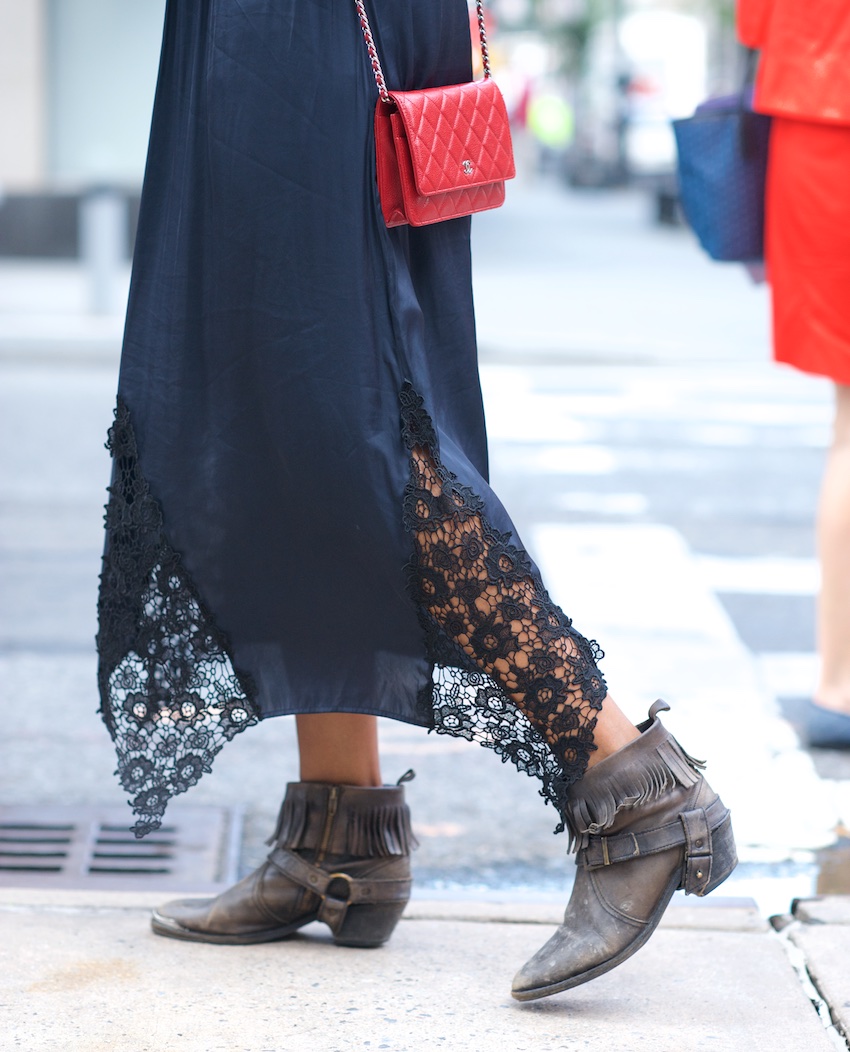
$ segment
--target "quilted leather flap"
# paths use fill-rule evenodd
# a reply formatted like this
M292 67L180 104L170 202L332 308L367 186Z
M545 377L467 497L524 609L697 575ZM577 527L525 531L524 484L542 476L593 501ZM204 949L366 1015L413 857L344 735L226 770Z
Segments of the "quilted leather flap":
M515 170L507 111L500 91L492 78L462 84L404 92L389 92L402 119L409 143L417 191L425 197L461 188L470 188L515 177Z

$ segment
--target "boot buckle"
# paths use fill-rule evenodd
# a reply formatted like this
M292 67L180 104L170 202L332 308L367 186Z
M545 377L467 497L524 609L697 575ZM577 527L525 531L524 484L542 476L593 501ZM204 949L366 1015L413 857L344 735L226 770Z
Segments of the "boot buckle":
M639 841L633 832L619 835L615 838L603 837L599 838L602 854L602 866L605 867L640 856L641 852ZM618 849L615 858L611 859L609 848L609 842L612 838L616 840ZM631 851L625 846L629 838L632 842Z
M327 875L325 889L321 896L321 901L317 915L318 919L329 926L334 933L338 932L344 920L348 908L351 903L354 883L352 878L344 872L335 872ZM343 898L336 894L330 894L329 890L335 881L345 881L346 888Z

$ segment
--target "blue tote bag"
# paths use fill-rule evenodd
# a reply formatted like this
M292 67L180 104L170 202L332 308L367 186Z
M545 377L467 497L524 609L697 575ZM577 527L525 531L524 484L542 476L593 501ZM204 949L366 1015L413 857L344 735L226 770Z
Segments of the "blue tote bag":
M756 263L764 258L764 204L768 149L771 118L753 111L750 102L751 90L746 86L739 94L710 100L698 107L693 117L672 121L678 149L678 169L680 200L685 217L705 250L714 260Z

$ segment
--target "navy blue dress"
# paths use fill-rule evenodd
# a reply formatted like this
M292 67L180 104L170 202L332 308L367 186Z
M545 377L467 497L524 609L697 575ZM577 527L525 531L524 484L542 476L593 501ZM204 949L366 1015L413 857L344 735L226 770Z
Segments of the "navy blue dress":
M139 835L159 825L167 799L196 783L224 742L262 718L288 713L367 712L434 727L434 663L464 665L432 652L407 580L412 540L401 510L411 467L401 421L400 395L407 391L407 412L428 413L442 465L482 499L491 528L509 535L512 523L487 486L486 440L477 370L467 218L421 228L385 228L376 193L372 123L377 91L352 0L169 0L119 380L118 405L109 443L114 459L100 600L100 684L103 715L117 745L121 783L130 794ZM390 87L404 89L465 81L471 78L469 21L465 0L369 0L371 22Z

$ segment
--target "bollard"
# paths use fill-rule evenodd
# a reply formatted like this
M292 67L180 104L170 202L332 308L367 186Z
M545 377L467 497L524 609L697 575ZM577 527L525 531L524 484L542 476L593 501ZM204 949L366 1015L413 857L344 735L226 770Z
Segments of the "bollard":
M81 196L79 208L80 257L87 271L89 288L89 305L92 313L100 315L116 313L120 310L117 294L117 282L119 270L127 255L127 197L116 188L107 186L92 186Z

